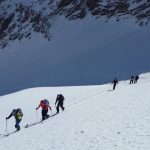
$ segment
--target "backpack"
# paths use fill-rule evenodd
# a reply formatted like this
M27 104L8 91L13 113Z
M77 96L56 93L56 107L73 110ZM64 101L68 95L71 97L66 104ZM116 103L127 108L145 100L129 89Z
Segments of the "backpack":
M61 94L60 93L58 98L60 101L64 101L64 96Z
M16 111L16 118L19 120L21 120L23 116L23 114L20 108L19 107Z
M46 99L43 100L46 105L49 105L49 101Z
M61 93L61 98L63 102L64 100L65 99L63 95Z

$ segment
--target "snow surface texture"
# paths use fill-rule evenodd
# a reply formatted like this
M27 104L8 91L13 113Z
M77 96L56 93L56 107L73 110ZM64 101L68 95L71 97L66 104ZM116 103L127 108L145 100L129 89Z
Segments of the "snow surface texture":
M52 88L36 88L25 90L15 93L0 97L0 128L1 134L5 129L5 118L13 108L21 107L24 114L23 120L21 123L21 128L28 123L36 122L36 116L35 109L42 98L48 98L53 109L53 114L55 113L55 109L54 105L57 92L58 93L63 93L65 97L65 111L55 116L50 118L42 123L36 125L29 128L24 128L20 131L7 137L0 137L0 150L49 150L47 149L56 150L127 150L149 150L150 146L149 139L150 141L150 132L149 128L150 120L150 100L149 102L150 94L149 90L150 88L150 73L140 75L140 78L137 84L129 85L129 81L120 81L115 91L107 92L112 89L112 85L109 84L97 86L87 86ZM14 131L14 120L12 117L8 122L8 131ZM39 121L41 117L39 109L38 117Z
M25 40L20 43L14 43L0 54L0 95L6 94L27 88L44 86L58 86L81 85L92 85L106 83L110 82L114 78L116 77L120 79L128 79L133 74L144 73L150 71L150 51L149 49L150 45L149 41L150 37L150 30L149 26L144 27L140 27L134 23L134 19L130 18L119 22L116 22L114 18L110 19L109 22L105 23L106 19L96 20L90 16L87 16L84 20L69 21L60 17L56 21L51 30L52 37L50 42L46 42L40 35L34 34L32 40Z

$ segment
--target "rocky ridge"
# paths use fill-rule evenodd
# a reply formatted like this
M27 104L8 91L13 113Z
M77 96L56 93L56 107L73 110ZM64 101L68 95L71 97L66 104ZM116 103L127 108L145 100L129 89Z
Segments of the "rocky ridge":
M136 23L142 26L148 25L150 21L150 0L44 0L46 1L40 0L24 0L20 2L19 0L4 0L0 0L0 48L2 49L12 42L16 40L21 40L25 38L31 39L33 32L41 33L48 41L51 37L50 31L51 27L56 19L60 16L64 16L66 19L71 20L81 19L85 18L87 14L89 14L97 19L105 18L107 22L112 17L116 18L116 21L120 21L120 19L126 19L130 17L134 18Z

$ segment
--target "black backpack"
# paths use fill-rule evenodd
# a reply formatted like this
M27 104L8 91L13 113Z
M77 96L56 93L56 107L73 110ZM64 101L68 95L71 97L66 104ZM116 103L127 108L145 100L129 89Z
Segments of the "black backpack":
M61 94L58 95L58 100L60 101L64 101L64 96Z

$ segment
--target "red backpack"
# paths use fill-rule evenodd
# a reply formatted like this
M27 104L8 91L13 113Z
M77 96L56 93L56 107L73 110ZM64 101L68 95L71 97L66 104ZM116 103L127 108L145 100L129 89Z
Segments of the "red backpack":
M41 100L40 105L43 109L47 109L48 107L48 105L43 101L45 100Z

